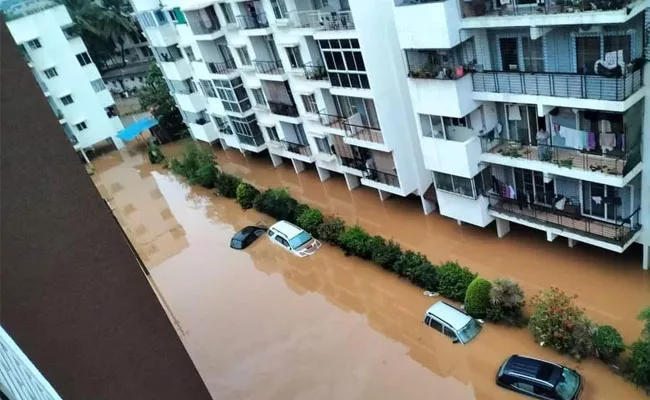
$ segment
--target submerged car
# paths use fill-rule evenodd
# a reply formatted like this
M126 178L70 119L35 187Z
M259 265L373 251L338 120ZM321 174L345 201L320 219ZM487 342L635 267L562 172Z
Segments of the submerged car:
M496 378L497 385L505 388L531 397L540 399L573 400L579 399L583 388L582 378L576 371L559 364L520 355L513 355L504 362L498 371Z
M482 327L481 323L464 312L443 301L439 301L430 307L425 314L424 323L447 336L455 343L459 342L465 344L472 340L481 331Z
M232 238L230 242L230 247L234 249L244 249L254 242L257 238L261 236L266 232L266 228L255 226L247 226L235 234Z
M287 221L282 220L271 226L268 231L268 235L272 242L279 245L285 249L300 257L304 257L313 254L321 247L321 243L312 237L309 233Z

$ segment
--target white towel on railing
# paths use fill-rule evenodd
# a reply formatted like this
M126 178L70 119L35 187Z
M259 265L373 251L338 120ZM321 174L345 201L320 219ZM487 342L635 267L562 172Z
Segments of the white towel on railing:
M565 127L560 125L559 134L560 136L565 139L565 147L573 148L579 150L581 150L586 147L587 136L587 132Z

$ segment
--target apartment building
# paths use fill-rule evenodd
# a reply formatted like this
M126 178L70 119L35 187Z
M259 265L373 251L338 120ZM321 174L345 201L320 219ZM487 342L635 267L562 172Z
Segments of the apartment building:
M122 142L114 136L123 128L113 100L88 52L83 40L74 33L73 22L66 8L55 1L38 0L19 3L3 10L9 31L22 52L52 110L73 146L85 157L85 150L111 138L117 147L122 147Z
M239 149L243 152L268 154L273 164L291 163L298 174L306 168L315 169L323 181L335 173L344 176L350 190L362 185L376 189L382 200L391 195L420 197L425 211L430 212L435 205L424 196L432 181L431 173L425 169L420 152L415 122L411 112L409 92L395 22L392 1L376 2L370 14L365 6L341 0L184 1L133 0L134 9L193 137L199 140Z
M457 1L395 0L395 16L400 43L408 70L407 77L425 165L433 173L440 214L484 228L495 221L499 238L508 233L512 222L545 232L549 242L565 237L570 247L579 242L622 253L635 241L643 245L643 268L648 269L650 236L650 109L647 97L650 13L648 1L576 2L514 0L510 1Z

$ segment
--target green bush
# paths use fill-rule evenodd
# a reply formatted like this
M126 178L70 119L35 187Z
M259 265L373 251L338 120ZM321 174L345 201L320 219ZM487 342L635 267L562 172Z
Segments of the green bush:
M486 313L486 318L490 321L520 327L526 325L526 320L523 311L525 304L525 293L517 283L507 279L495 279L490 290L490 300L491 304Z
M639 339L630 346L630 356L627 367L629 377L635 384L648 388L650 385L650 340Z
M180 161L180 160L174 158L169 161L168 166L174 174L183 175L184 175L184 170L183 165Z
M362 257L365 259L372 260L376 249L386 245L386 240L382 236L376 235L369 238L366 246L367 250L366 254Z
M211 151L202 149L195 144L191 144L186 147L182 160L170 161L170 167L173 172L181 175L187 178L190 184L198 184L207 188L211 188L215 186L219 174L214 157Z
M237 177L229 174L224 173L220 173L217 178L216 183L217 194L227 198L237 198L237 188L242 181Z
M434 292L438 289L438 269L433 265L429 262L425 262L415 267L413 273L412 282L418 286L426 290Z
M618 331L614 327L607 325L602 325L597 328L593 335L593 343L596 356L606 362L613 361L625 350L625 345L622 337Z
M370 235L362 228L357 225L356 226L347 228L342 232L337 240L339 244L347 254L354 255L364 258L370 254L370 251L368 247L368 243L370 239Z
M333 216L328 216L323 219L323 221L317 229L318 237L324 241L334 244L338 244L338 239L342 232L344 231L345 227L344 221L340 218Z
M644 325L641 332L641 339L644 340L650 341L650 306L645 306L642 310L637 317L638 320L642 321Z
M297 205L293 210L292 214L286 219L289 221L297 225L297 221L300 215L301 215L305 212L311 208L306 204L297 203Z
M152 164L156 164L161 163L165 161L165 157L158 145L150 141L147 145L147 152L149 160Z
M533 297L531 303L533 307L533 313L529 321L528 326L537 342L563 353L567 353L578 359L591 355L593 351L592 335L594 330L593 325L585 315L584 310L573 305L574 296L569 296L557 288L550 288Z
M488 310L491 307L490 294L492 288L492 284L488 280L478 277L477 276L470 284L467 289L464 302L464 308L466 312L476 318L486 318Z
M189 184L197 184L205 188L212 188L216 186L217 181L219 177L219 173L213 160L210 157L210 160L202 160L194 173L192 177L189 178Z
M313 236L318 237L317 231L319 227L323 221L323 215L321 211L317 209L312 208L308 208L299 215L297 219L297 225L306 231L311 233Z
M429 263L426 257L420 253L416 253L412 251L408 250L403 252L393 265L392 268L395 273L410 280L413 280L416 268L422 264Z
M468 287L477 275L466 268L462 267L456 262L447 262L438 268L439 283L439 293L443 296L456 301L464 301L466 292Z
M292 198L287 190L283 188L267 189L256 197L253 205L255 209L278 220L293 220L293 217L298 206L298 202Z
M236 197L237 201L243 209L249 209L253 207L254 199L261 193L255 187L245 182L240 182L236 189Z
M402 254L399 244L391 240L388 241L388 242L382 245L378 245L372 248L372 261L385 269L391 270L396 261L399 259Z

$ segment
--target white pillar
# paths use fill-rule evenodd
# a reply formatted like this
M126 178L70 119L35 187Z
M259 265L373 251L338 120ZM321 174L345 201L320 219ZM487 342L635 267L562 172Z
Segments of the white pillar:
M269 155L271 159L272 163L273 166L276 167L280 166L283 162L282 158L279 156L269 152Z
M496 218L496 220L497 234L499 238L503 238L510 230L510 222L506 220L498 218Z
M218 139L221 146L223 150L227 150L229 147L226 142L225 139Z
M320 180L322 182L330 178L330 171L326 169L316 166L317 173Z
M379 195L381 201L384 201L389 198L392 194L388 192L383 191L378 189Z
M83 158L87 164L91 164L91 163L86 154L84 149L81 149L79 150Z
M430 214L432 212L436 209L435 207L435 203L424 198L424 196L420 196L424 213L426 215Z
M551 242L554 241L557 236L558 235L551 232L546 232L547 241Z
M571 248L575 247L575 246L577 243L577 241L573 239L569 238L568 241L568 246Z
M642 267L645 271L650 269L650 245L643 245L642 248L643 256L642 263Z
M305 167L303 162L298 160L292 159L291 160L296 174L298 174L304 171Z
M360 178L354 175L348 173L344 173L345 180L348 188L351 191L356 188L360 185Z
M113 136L111 139L118 150L123 149L125 146L125 142L116 136Z
M650 245L650 97L646 96L643 101L645 110L643 123L642 150L643 169L641 175L641 198L639 203L641 208L639 216L639 222L643 228L641 234L639 241L643 244L643 267L646 271L649 267L649 260L650 256L648 248ZM644 69L644 82L650 81L650 64L647 63ZM648 11L646 11L646 18L648 18Z
M457 224L457 225L462 226L462 220L458 219L456 220Z

